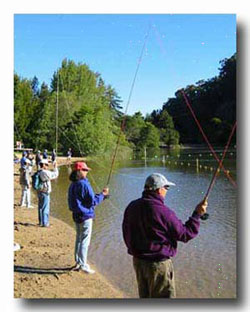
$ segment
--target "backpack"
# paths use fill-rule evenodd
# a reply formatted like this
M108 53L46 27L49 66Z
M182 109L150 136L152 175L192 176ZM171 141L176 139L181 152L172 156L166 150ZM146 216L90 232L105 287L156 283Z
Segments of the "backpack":
M33 174L32 179L32 186L34 190L38 190L42 189L43 185L43 183L41 179L39 173L42 171L40 170L39 170Z

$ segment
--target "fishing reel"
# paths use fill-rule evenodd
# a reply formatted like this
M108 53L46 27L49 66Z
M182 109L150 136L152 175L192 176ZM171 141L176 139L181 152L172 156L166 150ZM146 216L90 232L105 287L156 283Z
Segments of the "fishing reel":
M199 218L204 221L208 219L209 218L209 214L207 213L205 213Z

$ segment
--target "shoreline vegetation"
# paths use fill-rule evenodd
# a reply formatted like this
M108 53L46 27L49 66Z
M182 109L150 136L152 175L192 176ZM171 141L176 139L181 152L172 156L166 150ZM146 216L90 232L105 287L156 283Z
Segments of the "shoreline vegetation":
M32 191L32 201L33 209L24 208L19 206L21 195L21 187L19 183L19 170L20 164L14 164L14 242L20 245L20 249L14 252L14 298L36 299L45 298L88 298L111 299L126 298L126 295L116 288L102 275L98 271L98 270L92 262L91 265L97 272L91 275L81 272L71 271L75 263L74 256L75 230L68 225L60 220L50 216L50 228L43 228L38 226L37 198L35 193ZM66 157L58 157L57 162L59 166L66 165L67 161ZM84 158L72 158L72 162L79 160Z

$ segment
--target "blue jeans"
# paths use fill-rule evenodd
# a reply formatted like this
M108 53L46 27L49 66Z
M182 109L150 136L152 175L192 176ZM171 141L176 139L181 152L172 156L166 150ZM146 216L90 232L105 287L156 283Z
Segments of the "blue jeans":
M93 221L92 219L88 219L81 223L76 223L75 221L76 228L76 232L75 253L75 259L76 263L80 265L83 269L87 269L90 267L87 263L87 259L88 249L90 242L92 230L92 225Z
M49 222L50 204L50 195L46 193L42 192L38 192L38 213L39 225L42 226L49 226Z

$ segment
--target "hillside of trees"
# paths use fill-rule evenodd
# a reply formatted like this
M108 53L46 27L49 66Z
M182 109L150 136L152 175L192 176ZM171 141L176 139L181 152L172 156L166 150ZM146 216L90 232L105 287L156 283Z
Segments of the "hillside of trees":
M122 112L122 100L112 86L106 84L99 73L91 71L87 65L64 59L59 69L55 71L49 86L43 82L41 86L36 76L30 80L14 74L14 142L22 141L25 147L31 147L36 150L46 149L51 150L55 148L56 138L56 128L58 136L58 151L64 153L71 147L76 155L103 154L114 149L122 120L124 116ZM177 90L174 98L170 98L159 110L155 110L144 118L140 111L131 116L125 116L125 127L120 140L121 145L133 149L142 150L146 147L156 149L160 146L172 146L181 143L205 143L185 103L181 90ZM226 142L236 118L236 55L222 61L219 76L205 81L200 81L183 89L189 100L204 130L211 142L219 144Z
M63 60L60 69L54 73L50 87L43 82L40 89L38 79L35 77L31 80L21 78L15 73L14 78L14 141L21 140L26 147L32 147L35 149L46 149L51 150L55 148L56 136L56 126L58 121L58 151L65 152L70 146L73 150L75 155L79 154L86 155L93 153L98 154L102 153L113 148L119 129L119 125L118 120L120 116L120 100L114 89L109 85L106 86L100 74L92 72L86 64L75 64L72 60ZM128 145L124 135L122 138L122 144ZM57 102L58 104L58 118L56 116Z
M30 80L14 75L14 142L18 141L22 141L26 147L31 147L36 150L41 149L46 149L51 150L55 148L56 136L56 127L58 130L58 151L65 153L70 146L73 150L75 155L88 155L93 154L98 155L114 149L122 120L125 117L121 111L122 107L122 102L115 90L110 85L106 85L100 74L91 71L86 64L77 64L70 60L64 59L59 69L53 74L50 87L43 82L40 88L37 76ZM141 113L137 113L132 116L126 116L126 126L124 131L121 136L120 145L132 148L138 148L151 147L158 148L160 144L160 130L150 122L146 121ZM58 118L56 118L57 112L57 102L58 104ZM169 125L165 124L164 129Z
M189 85L183 89L194 112L209 140L217 145L226 143L229 135L236 119L236 53L233 56L220 62L219 75L211 79L198 81L195 85ZM161 119L168 113L173 119L175 129L179 133L180 143L187 144L204 144L204 140L186 104L181 89L175 93L175 98L170 98L164 104L161 110L153 111L148 118L155 126L159 128L161 124ZM236 138L235 135L232 141L235 142Z

